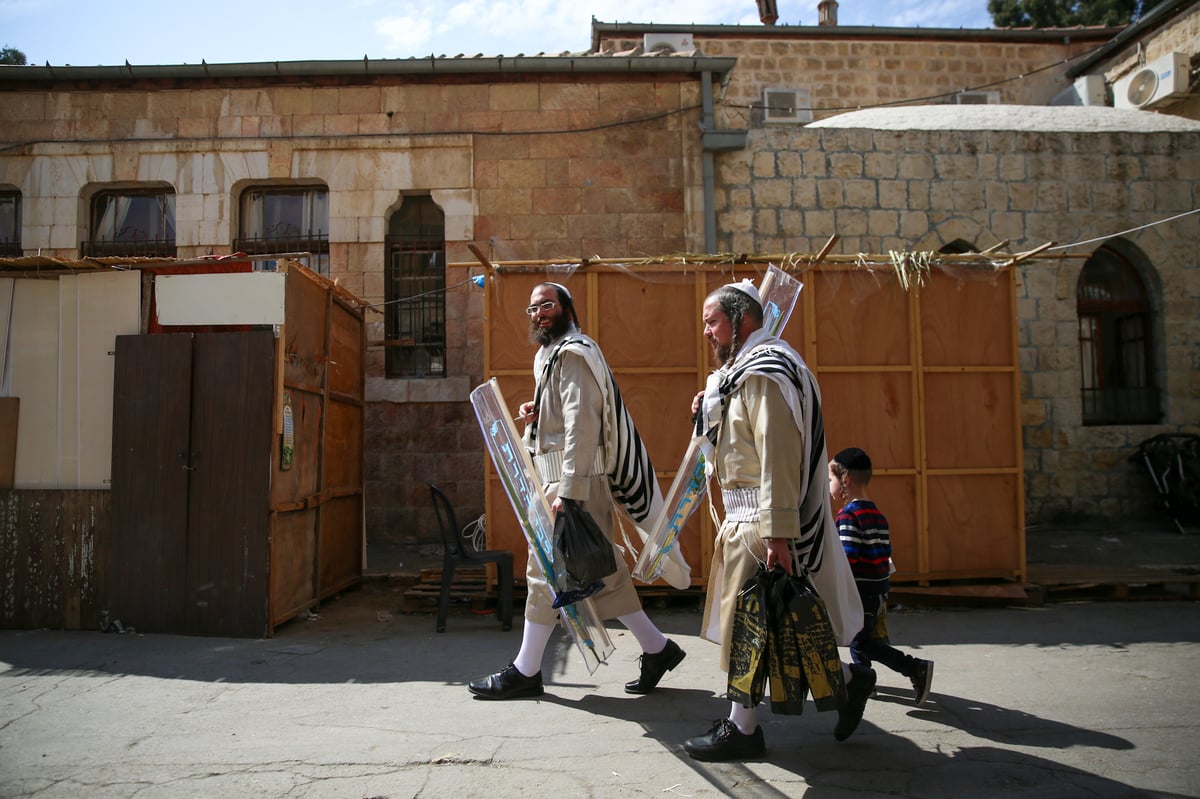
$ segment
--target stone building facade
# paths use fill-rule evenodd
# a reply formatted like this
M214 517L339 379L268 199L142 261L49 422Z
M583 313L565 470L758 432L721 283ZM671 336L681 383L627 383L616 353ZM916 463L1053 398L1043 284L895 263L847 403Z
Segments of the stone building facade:
M746 151L723 158L720 169L722 246L736 252L816 252L830 235L839 234L838 252L885 253L894 250L936 252L955 241L982 250L1007 241L1006 251L1019 252L1050 242L1068 243L1102 237L1200 208L1200 125L1169 119L1146 120L1139 111L1122 113L1126 129L1097 129L1112 124L1113 109L1064 109L1051 115L1054 130L1033 130L1031 121L990 108L929 108L916 115L900 110L845 115L803 128L752 132ZM1031 525L1064 516L1115 517L1147 512L1156 499L1143 467L1127 460L1139 441L1159 432L1196 431L1200 412L1200 216L1194 215L1106 241L1133 254L1152 295L1155 373L1164 412L1155 424L1084 425L1081 404L1080 330L1075 294L1087 255L1098 243L1060 253L1081 256L1028 261L1018 266L1018 344L1021 356L1026 512ZM939 123L976 129L936 129Z
M844 252L933 249L958 241L981 248L1006 239L1012 248L1104 236L1197 207L1197 130L1129 124L1115 131L1025 129L1019 123L1023 106L1042 106L1072 83L1067 68L1112 41L1114 31L935 31L744 27L672 28L593 23L595 52L576 56L140 67L5 67L0 76L0 193L20 197L20 252L75 259L90 236L92 200L99 192L148 187L173 194L176 257L229 253L242 240L246 193L266 187L318 188L328 202L327 274L379 311L368 316L367 525L369 541L435 541L426 480L441 483L466 521L483 511L483 450L466 394L483 376L482 308L472 266L445 267L442 376L389 376L387 307L408 297L386 279L410 201L436 209L445 264L473 263L472 246L497 261L635 256L703 251L711 234L719 252L812 252L837 233ZM1079 423L1078 321L1073 312L1079 261L1036 261L1023 267L1020 314L1029 520L1062 513L1134 513L1147 492L1123 461L1131 444L1152 430L1195 430L1199 417L1197 221L1192 218L1126 239L1155 293L1156 376L1164 393L1164 415L1153 427L1090 427ZM947 106L962 90L996 93L988 128L872 130L834 117L847 109L920 100L969 118L967 106ZM807 91L816 125L777 125L764 118L763 91L774 86ZM691 34L696 51L673 56L644 54L644 32ZM1182 48L1197 14L1187 13L1148 33L1156 43L1178 30ZM706 150L705 134L726 131L741 145ZM1096 69L1122 70L1129 52L1116 47Z
M702 215L688 204L699 181L697 119L703 73L722 75L733 66L733 59L595 59L524 58L466 64L433 65L393 62L374 65L367 75L340 62L298 66L294 74L273 65L219 65L142 68L7 68L0 76L0 188L20 201L19 253L75 259L94 235L93 199L103 191L162 190L174 202L174 256L183 259L232 252L241 240L247 209L239 200L254 188L319 188L327 201L328 255L317 267L373 308L368 317L365 493L368 538L399 541L437 538L426 481L438 482L466 520L483 514L484 451L467 395L483 378L481 290L468 279L483 268L446 267L444 277L445 343L441 376L388 377L386 306L404 300L406 292L388 288L389 236L408 198L429 199L440 212L441 264L478 263L467 246L474 243L492 259L577 259L599 253L614 257L696 250L704 240L689 229Z

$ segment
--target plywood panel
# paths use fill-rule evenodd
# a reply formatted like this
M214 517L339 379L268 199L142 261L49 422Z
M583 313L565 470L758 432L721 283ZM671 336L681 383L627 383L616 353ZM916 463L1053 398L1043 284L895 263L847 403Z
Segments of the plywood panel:
M58 488L58 438L59 291L56 280L20 280L15 283L10 338L10 395L21 399L22 411L19 424L14 482L16 488Z
M596 311L586 308L594 318L587 319L587 328L599 343L610 363L619 363L624 369L681 367L695 375L696 351L703 341L700 328L695 324L696 312L693 280L683 275L657 272L636 272L629 275L617 274L597 282L596 299L599 304Z
M912 379L910 373L900 372L851 373L833 372L820 374L819 379L828 452L831 457L845 447L858 446L868 451L877 467L886 464L892 467L914 467L917 462L913 408Z
M328 391L341 395L362 399L364 391L364 365L365 349L364 326L361 312L351 310L335 300L330 309L329 360Z
M1012 303L1012 270L958 268L934 273L920 291L923 360L926 365L975 365L1004 366L1016 363L1012 330L1016 315Z
M273 449L273 476L270 488L270 501L272 509L282 509L311 497L319 492L321 483L320 471L322 452L322 402L319 394L295 388L285 388L286 401L292 412L293 436L293 451L291 468L285 470L280 468L280 442L275 438Z
M624 373L616 376L623 400L626 405L658 472L674 471L684 455L690 440L693 424L690 416L692 398L701 387L695 375Z
M55 446L57 461L58 486L64 488L73 488L78 486L80 421L80 382L79 377L80 355L80 339L78 278L73 275L64 275L57 280L59 290L58 375L57 429L59 434Z
M361 490L363 483L363 409L358 405L330 400L328 404L328 415L326 428L324 488L336 493L351 490Z
M313 606L317 602L316 571L318 510L314 508L272 514L272 542L270 555L271 577L270 584L271 624L278 624Z
M490 373L514 371L531 371L532 359L537 346L529 342L529 318L523 309L528 306L533 286L548 279L544 272L508 274L493 278L488 286L489 359L491 363ZM562 278L558 281L566 280L577 307L586 309L586 289L582 280L573 281L568 278ZM583 319L585 333L588 320Z
M929 468L1017 468L1018 462L1014 429L1020 423L1014 403L1013 376L1008 373L934 373L925 376L925 424L929 432L926 448Z
M328 359L326 343L329 298L327 290L301 270L293 269L286 274L286 310L287 322L283 330L285 359L284 370L284 380L286 384L316 388L325 388Z
M917 513L917 501L916 478L913 474L880 475L877 471L870 484L870 496L888 520L893 550L893 559L897 569L895 578L899 580L912 580L924 570L920 553L920 525Z
M815 358L823 366L866 365L903 365L911 363L908 312L908 296L892 273L880 271L831 269L809 274L805 291L814 292L818 346Z
M140 274L133 270L78 275L76 286L78 295L78 387L79 397L77 421L78 466L74 481L63 487L108 488L111 476L112 444L112 402L114 383L114 353L116 336L138 334L140 325ZM68 418L63 412L64 428Z
M362 495L352 495L334 499L323 505L319 535L319 598L326 598L357 582L360 576L363 556L364 524Z
M1017 495L1020 475L996 475L960 476L931 476L928 482L929 499L930 555L929 571L934 575L951 576L959 574L1019 578L1024 569L1021 557L1024 532L1018 507L1011 499Z

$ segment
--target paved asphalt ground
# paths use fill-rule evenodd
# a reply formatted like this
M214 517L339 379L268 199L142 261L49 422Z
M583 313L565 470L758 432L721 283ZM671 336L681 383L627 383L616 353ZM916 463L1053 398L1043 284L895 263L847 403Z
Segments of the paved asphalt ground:
M713 645L698 639L699 614L695 607L649 608L653 617L689 654L649 697L626 696L621 686L637 674L637 647L619 625L610 628L617 652L591 676L562 635L553 640L544 665L548 691L541 700L479 701L466 692L465 682L504 666L519 647L521 624L504 633L494 617L455 612L444 635L435 633L432 615L402 615L401 581L373 579L323 606L317 617L286 623L269 639L254 640L68 631L0 631L0 797L342 797L349 799L419 797L804 797L814 799L1013 797L1045 799L1200 796L1200 603L1183 597L1145 601L1085 601L1016 606L900 608L890 617L894 644L936 662L932 698L915 708L906 679L885 669L860 729L844 744L832 739L835 716L809 707L801 717L779 717L760 707L768 751L753 763L702 764L691 760L680 745L728 712ZM1162 538L1174 558L1183 544L1195 551L1200 536ZM1095 543L1148 552L1109 533ZM1162 550L1141 559L1164 560Z

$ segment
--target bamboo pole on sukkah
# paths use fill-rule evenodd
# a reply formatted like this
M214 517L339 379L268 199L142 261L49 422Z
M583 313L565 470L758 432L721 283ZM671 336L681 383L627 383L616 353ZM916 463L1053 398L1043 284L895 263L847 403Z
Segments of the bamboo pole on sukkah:
M981 252L945 253L934 251L891 251L887 253L830 253L839 238L834 234L818 253L789 252L785 253L736 254L732 253L704 254L675 253L658 256L605 258L600 256L590 257L493 261L472 244L467 245L479 262L452 262L447 266L469 268L482 265L488 275L498 272L536 272L567 268L576 269L607 266L639 271L649 271L662 266L679 266L701 268L735 268L743 266L774 265L788 272L803 272L822 264L835 267L893 271L907 291L913 283L921 284L926 273L935 266L985 267L997 270L1032 261L1087 258L1088 254L1046 253L1055 243L1051 241L1029 250L1016 253L998 252L1008 241L1002 241Z
M606 257L596 256L577 258L520 259L493 261L472 244L467 246L479 260L449 262L448 267L472 267L482 265L487 268L508 271L529 271L557 267L586 268L590 266L661 266L666 265L731 267L773 264L784 269L799 269L820 263L891 267L897 255L914 260L927 260L933 264L990 266L996 268L1010 266L1029 260L1056 260L1086 258L1091 254L1055 253L1042 252L1056 243L1048 242L1032 250L1016 253L1004 253L990 249L983 252L961 253L942 253L934 251L895 251L886 254L872 253L829 253L824 250L816 254L797 252L749 254L691 254L685 253L636 257Z

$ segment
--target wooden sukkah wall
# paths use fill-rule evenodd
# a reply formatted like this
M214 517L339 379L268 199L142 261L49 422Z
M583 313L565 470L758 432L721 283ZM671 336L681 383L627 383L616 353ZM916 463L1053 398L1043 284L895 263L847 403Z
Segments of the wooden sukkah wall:
M365 355L364 303L324 277L308 271L289 253L264 257L232 256L217 259L115 258L68 260L37 256L0 259L0 277L54 281L64 276L121 270L140 270L145 289L140 334L119 337L143 342L201 335L196 328L163 328L152 311L155 276L253 271L252 260L277 260L285 278L286 320L274 336L269 332L202 333L218 341L248 334L271 337L264 366L250 377L269 401L251 440L228 440L223 452L204 452L202 465L235 463L267 486L246 511L256 523L229 523L234 472L181 466L179 458L192 444L175 445L164 434L167 403L149 399L153 391L170 394L160 373L143 373L135 366L125 371L138 379L115 390L150 406L146 414L130 416L137 447L139 474L115 489L0 489L4 522L0 542L0 628L95 629L107 614L143 631L270 636L275 626L361 579L364 539L363 479ZM192 589L213 585L254 587L246 601L196 602ZM237 403L249 392L228 372L209 382L215 395L229 398L237 422L247 415ZM294 421L294 455L284 468L281 453L285 403L290 403ZM188 528L200 515L189 504L204 508L205 535ZM182 414L172 431L191 432L191 412ZM218 418L212 427L220 431L233 426ZM206 476L207 498L196 486ZM128 502L112 501L123 490ZM244 457L253 449L261 459ZM217 544L238 543L221 551Z
M864 255L681 256L565 262L483 262L486 275L485 377L496 377L512 415L533 394L532 355L525 308L534 284L550 279L568 286L580 313L582 330L600 342L649 451L664 490L669 487L690 438L690 400L713 367L710 347L701 334L700 308L707 293L723 284L750 276L758 285L772 262L805 284L783 337L801 353L820 381L829 454L848 446L864 447L875 462L871 493L890 520L898 582L1025 579L1024 504L1015 264L1045 247L1021 255L907 253ZM522 568L527 546L491 462L487 464L486 527L489 547L513 550ZM695 513L680 540L696 587L705 585L715 531L709 513Z

